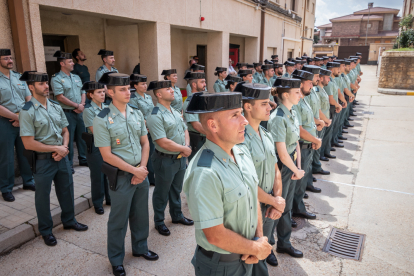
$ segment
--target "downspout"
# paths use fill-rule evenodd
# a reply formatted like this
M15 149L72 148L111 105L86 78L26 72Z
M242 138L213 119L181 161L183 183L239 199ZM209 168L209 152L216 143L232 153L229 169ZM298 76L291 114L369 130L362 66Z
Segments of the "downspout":
M261 21L260 38L260 52L259 61L262 62L263 62L264 58L264 45L265 27L265 7L261 7Z
M304 2L304 8L303 21L303 25L302 36L301 41L302 39L301 52L302 50L301 56L303 56L304 52L304 40L303 38L305 34L306 17L306 1L302 1ZM310 52L310 57L312 57L312 55Z

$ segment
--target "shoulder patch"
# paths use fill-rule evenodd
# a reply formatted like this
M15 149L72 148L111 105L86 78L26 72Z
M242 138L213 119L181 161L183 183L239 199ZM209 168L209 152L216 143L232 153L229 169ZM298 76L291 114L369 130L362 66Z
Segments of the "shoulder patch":
M200 167L211 167L212 161L214 156L214 152L212 150L208 149L204 149L198 161L197 166Z
M85 104L84 108L88 108L92 106L91 103L86 103L88 104Z
M159 109L159 107L155 106L157 107L154 107L151 113L152 114L154 115L158 113Z
M136 98L136 94L135 93L131 93L130 98Z
M34 104L30 101L26 102L22 109L26 111L30 109L33 105Z
M55 104L59 104L58 105L60 104L56 101L49 99L49 101Z
M217 80L216 80L215 84L216 82L216 84L220 82Z
M276 115L282 117L284 116L284 111L280 108L279 110L278 108Z
M132 104L128 103L129 106L135 109L140 109L138 107Z
M57 74L54 74L53 73L52 78L57 76L55 75Z
M21 73L13 70L11 71L17 74L22 75Z
M101 118L104 118L110 111L110 109L108 108L106 108L102 110L97 116Z
M320 92L319 87L316 86L315 89L316 92L319 92L319 90Z
M188 97L187 96L186 100L190 101L192 97L192 95Z

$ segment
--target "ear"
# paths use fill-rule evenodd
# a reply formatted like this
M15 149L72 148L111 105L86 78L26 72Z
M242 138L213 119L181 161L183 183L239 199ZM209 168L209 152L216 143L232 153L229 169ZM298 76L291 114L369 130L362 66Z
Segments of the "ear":
M209 130L213 133L217 133L218 131L218 126L216 121L212 118L211 118L207 120L207 126Z
M108 89L107 87L107 91L110 96L113 97L115 92L113 89Z

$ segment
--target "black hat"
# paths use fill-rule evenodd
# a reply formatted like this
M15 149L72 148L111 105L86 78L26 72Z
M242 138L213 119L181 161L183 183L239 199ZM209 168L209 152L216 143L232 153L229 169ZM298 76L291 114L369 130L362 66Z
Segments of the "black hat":
M242 94L244 100L258 100L269 99L271 87L268 86L264 84L252 83L244 83L241 90Z
M248 68L253 69L254 67L254 65L252 64L247 64L247 68L250 69Z
M239 61L236 65L239 69L244 66L246 66L246 68L248 64L246 63L239 63Z
M313 60L313 59L309 57L306 59L308 63L312 62Z
M250 69L242 69L244 70L239 70L239 72L238 72L241 77L246 76L249 74L253 74L252 70Z
M194 93L189 103L185 112L191 114L210 113L220 111L242 108L242 94L238 92L222 92L218 93Z
M300 60L301 62L302 58L300 57L296 57L295 60Z
M147 76L139 74L131 74L130 77L130 81L133 82L147 82ZM173 70L175 70L174 68Z
M305 58L305 60L309 57L307 56L303 56L301 57L303 61Z
M273 87L279 88L290 89L296 88L300 88L301 82L301 80L300 79L290 78L277 78L273 85Z
M332 72L329 70L328 70L321 68L320 71L320 76L331 76Z
M353 63L356 63L357 61L358 60L354 58L350 58L352 59L348 59Z
M266 70L272 69L273 67L273 63L271 64L263 64L261 67L261 69Z
M84 83L81 90L87 91L92 90L101 89L105 88L105 85L100 83L98 83L94 81L88 81Z
M351 64L351 60L347 59L345 61L345 65L350 65Z
M225 79L226 81L234 83L239 82L243 81L242 80L242 78L237 76L228 75Z
M164 80L162 81L151 81L147 89L147 91L156 90L164 88L167 88L172 87L171 83L172 82L168 80Z
M0 49L0 56L10 56L11 54L11 50L9 49Z
M255 68L262 65L262 63L253 63L254 68Z
M328 62L327 64L327 68L338 68L340 67L340 63L336 62Z
M198 64L194 63L196 64L192 64L190 68L191 70L196 71L203 70L203 71L205 70L205 66Z
M341 64L345 64L345 60L341 59L337 59L334 61Z
M311 65L304 65L302 69L303 71L307 71L314 74L319 74L321 68L319 66Z
M301 63L302 64L306 64L308 62L306 60L302 60Z
M227 68L223 67L216 67L215 71L218 72L223 72L227 71Z
M275 59L278 58L278 55L271 55L271 59Z
M289 66L293 66L296 64L293 62L287 61L283 64L287 67Z
M292 73L292 77L295 78L303 80L309 80L313 81L314 74L310 72L302 70L296 70Z
M324 59L319 57L314 57L314 60L317 61L321 61Z
M177 70L175 69L166 69L168 70L163 70L161 74L162 75L167 75L176 74L177 72Z
M187 72L187 73L184 78L185 80L200 79L205 79L205 73L203 72Z
M275 68L282 68L283 66L283 64L279 63L274 63L273 66Z
M264 60L264 64L273 64L273 62L266 59Z
M100 49L98 53L98 55L105 56L113 56L114 54L114 52L109 50L101 49Z
M301 60L294 60L294 63L297 64L301 64Z
M20 81L31 82L45 82L49 81L49 77L48 77L47 73L43 73L35 71L25 71L19 79Z
M337 56L333 55L332 58L337 58Z
M72 55L70 53L66 53L59 50L60 51L56 51L53 56L54 57L58 58L59 59L72 59Z
M362 56L362 53L358 52L356 52L356 56Z
M130 85L130 79L129 75L125 74L119 73L112 71L113 72L108 72L104 73L98 82L105 85L110 86L123 86Z
M328 60L330 58L327 56L323 56L322 59L324 60Z

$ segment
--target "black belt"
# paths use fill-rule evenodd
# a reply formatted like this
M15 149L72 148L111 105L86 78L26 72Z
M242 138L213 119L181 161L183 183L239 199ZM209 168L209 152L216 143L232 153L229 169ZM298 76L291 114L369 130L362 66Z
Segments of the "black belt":
M63 109L64 112L71 113L71 112L77 114L79 114L75 112L73 108L73 110L69 109Z
M35 153L36 159L36 160L40 160L53 159L52 154L53 153L37 153L37 152Z
M220 256L219 262L230 262L237 261L241 259L241 254L232 253L228 254L223 254L211 251L206 250L200 246L198 246L200 251L207 257L212 258L214 254L219 254Z
M132 174L131 173L124 171L123 171L119 169L118 168L117 176L124 176ZM133 167L137 167L141 164L139 163L139 164L135 166Z
M182 155L180 154L171 154L163 153L159 151L156 149L155 148L155 152L158 156L172 159L178 159L177 157Z
M300 149L307 149L312 148L312 143L302 143L304 144L300 144Z

